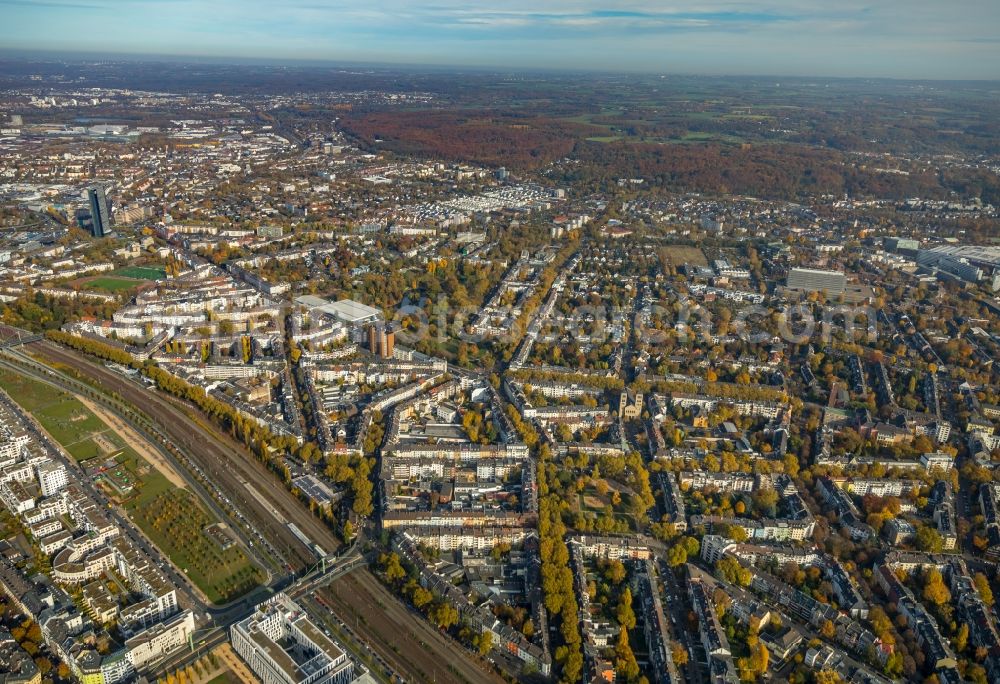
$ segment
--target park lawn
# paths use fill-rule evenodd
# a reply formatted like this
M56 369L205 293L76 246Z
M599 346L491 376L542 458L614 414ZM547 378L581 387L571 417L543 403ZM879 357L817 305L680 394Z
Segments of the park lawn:
M262 578L239 544L223 552L201 532L205 527L218 521L190 493L175 486L158 470L150 466L130 448L126 448L116 460L125 468L131 471L138 482L137 490L124 505L130 517L154 543L176 565L201 589L212 602L219 603L236 598L254 589ZM169 523L157 525L157 516L165 511L168 515ZM182 502L175 515L171 505L176 502ZM148 469L142 477L136 472L138 468ZM246 586L240 586L240 577Z
M140 280L155 280L164 279L166 276L164 269L160 268L131 266L117 269L112 271L111 275Z
M131 289L137 287L140 283L133 279L118 278L107 276L101 276L85 282L84 288L98 290L102 290L110 292L117 292Z
M158 470L152 469L150 473L143 477L138 493L129 500L125 507L131 512L140 511L153 504L160 495L169 492L177 488ZM141 515L135 521L142 523ZM148 531L143 527L144 531Z
M68 396L58 402L42 408L37 411L35 415L57 441L65 445L81 439L85 436L103 431L107 429L103 422L94 415L76 399Z
M92 438L85 438L64 446L65 449L79 462L85 461L102 456L104 453Z
M157 472L99 418L77 399L69 394L36 380L7 371L0 371L0 388L5 389L21 407L32 415L58 443L78 461L85 461L93 458L115 455L118 462L125 464L134 472L141 464L153 472ZM104 449L97 441L104 442Z
M107 427L77 399L44 383L3 370L0 374L0 387L7 391L21 407L33 415L49 434L67 450L76 460L85 460L101 453L97 444L92 438L94 434L106 431Z
M156 494L151 490L142 492L126 505L133 519L153 541L215 604L235 599L256 588L262 579L261 571L254 566L238 544L223 550L204 534L204 528L215 522L189 492L169 486Z
M35 417L52 437L58 442L77 460L85 460L101 453L93 436L108 430L103 422L93 414L75 398L66 395L61 400L32 412Z

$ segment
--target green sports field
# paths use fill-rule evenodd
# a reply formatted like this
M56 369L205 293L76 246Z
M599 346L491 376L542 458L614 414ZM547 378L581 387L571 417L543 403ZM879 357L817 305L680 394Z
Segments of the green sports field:
M143 280L157 280L165 278L165 272L162 268L146 267L140 267L135 266L117 269L111 273L112 275L124 278L129 278Z

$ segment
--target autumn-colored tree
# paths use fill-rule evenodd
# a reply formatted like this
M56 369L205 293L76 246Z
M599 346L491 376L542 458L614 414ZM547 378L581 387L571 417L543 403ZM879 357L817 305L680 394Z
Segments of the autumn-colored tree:
M619 631L618 640L615 647L615 665L616 671L625 681L633 681L639 677L640 670L629 642L627 630L623 627Z
M667 562L670 567L677 567L686 563L688 559L688 556L686 551L682 545L678 544L669 549L667 555Z
M948 603L951 599L951 595L944 581L940 571L932 567L927 570L924 579L924 585L922 594L923 598L935 606L939 606Z
M476 643L478 650L481 655L485 656L492 650L493 644L493 635L491 631L486 631L480 634Z
M982 601L991 608L995 602L991 587L988 579L985 574L979 572L974 575L974 583Z
M752 574L750 570L744 567L735 559L729 556L724 556L718 560L715 566L716 571L721 578L725 581L740 586L749 586L752 579Z
M969 632L969 627L967 623L962 623L959 627L958 631L954 639L954 645L956 652L961 653L965 651L968 644Z
M630 589L626 586L621 594L616 612L616 618L619 624L629 630L634 629L636 625L636 617L632 608L632 595Z
M388 554L382 554L379 559L379 562L382 567L383 574L390 583L398 582L406 577L406 571L401 565L399 556L393 552Z
M430 591L418 585L411 594L411 600L416 608L421 609L428 605L433 600L433 596Z
M606 579L614 585L620 584L625 578L627 573L623 563L620 560L614 559L609 561L604 573Z
M458 611L448 602L443 600L434 604L428 612L428 616L433 623L441 629L447 629L458 622Z
M529 618L525 620L520 629L522 633L526 637L530 639L535 633L535 629L533 621Z

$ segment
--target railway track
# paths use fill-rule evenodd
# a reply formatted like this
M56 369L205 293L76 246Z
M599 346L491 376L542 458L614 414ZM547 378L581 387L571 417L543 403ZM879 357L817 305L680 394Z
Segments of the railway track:
M310 595L323 607L335 614L378 654L390 668L400 672L411 682L452 682L456 684L500 684L504 679L488 670L460 645L436 629L423 617L410 608L388 590L366 569L344 575L335 582Z

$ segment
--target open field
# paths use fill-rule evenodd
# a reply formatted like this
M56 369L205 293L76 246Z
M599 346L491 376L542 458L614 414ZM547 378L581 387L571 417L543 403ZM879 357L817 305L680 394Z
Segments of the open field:
M421 682L500 682L500 678L472 662L473 656L452 640L443 635L386 589L366 568L343 576L316 594L333 607L333 611L408 681Z
M596 494L581 494L580 496L581 508L590 511L599 511L610 502L607 498Z
M162 268L144 267L133 266L114 270L111 275L126 278L141 280L157 280L165 277L165 272Z
M77 399L50 386L7 371L0 371L0 386L5 390L27 411L32 414L51 436L58 442L76 459L81 461L100 455L102 450L93 437L106 430L106 426Z
M128 425L111 412L81 397L80 401L114 431L116 435L136 450L141 458L152 465L173 485L179 488L186 488L187 484L173 465L165 459L161 453L154 449L138 434Z
M676 267L687 263L702 266L707 266L708 262L701 249L693 246L675 245L667 245L662 248L670 260Z

